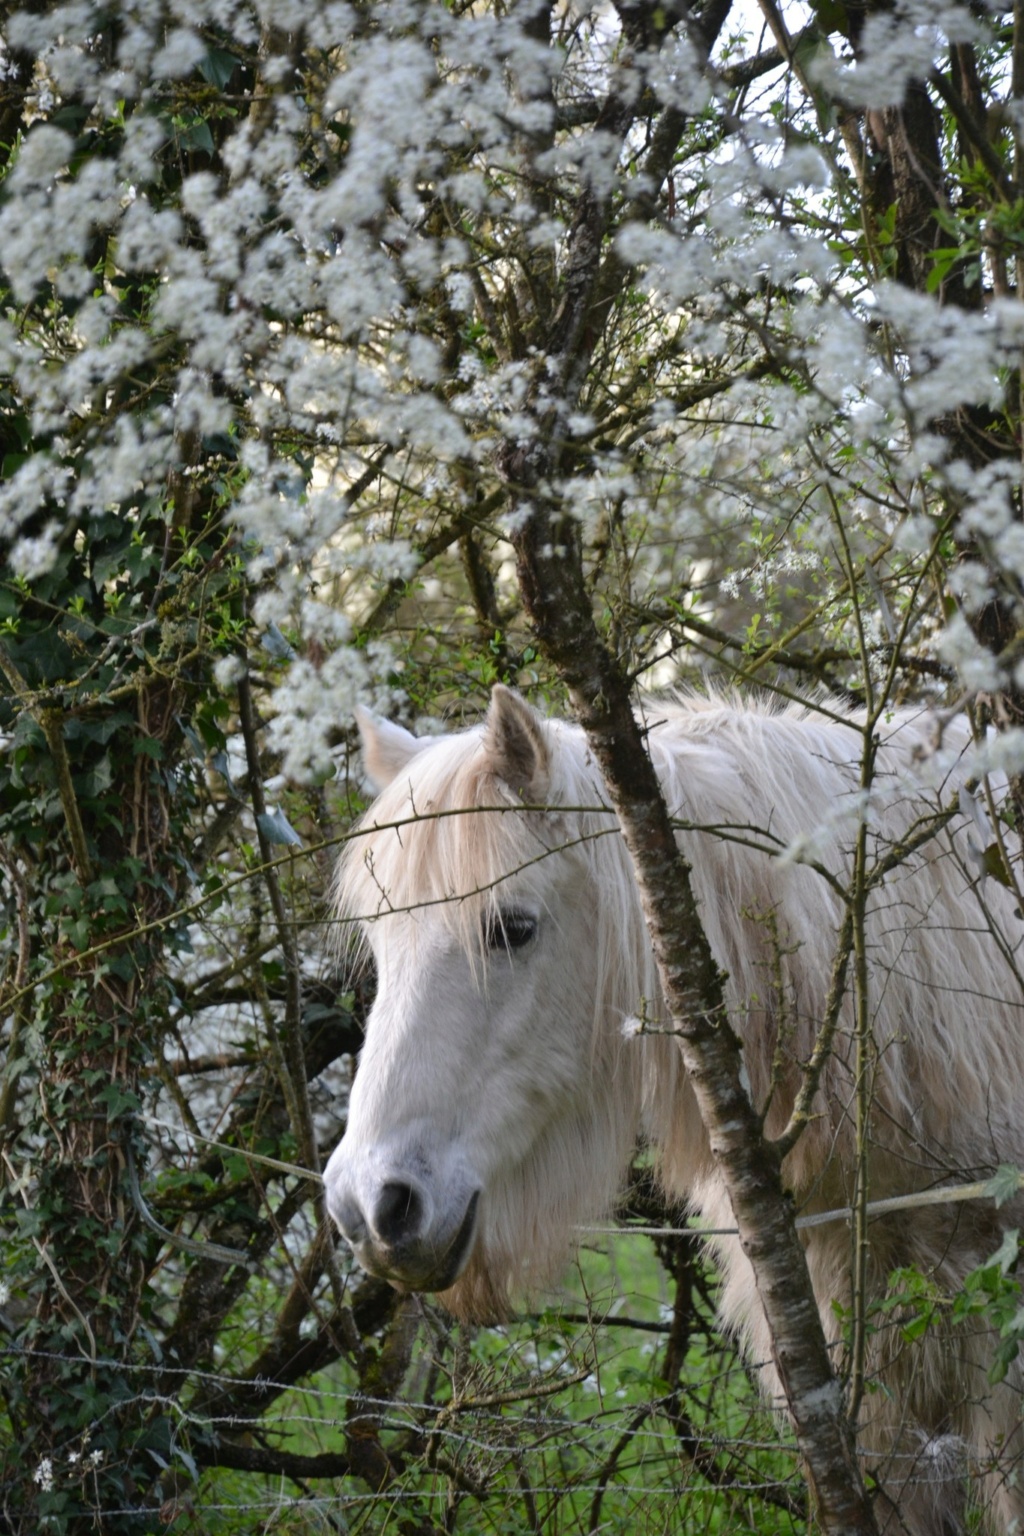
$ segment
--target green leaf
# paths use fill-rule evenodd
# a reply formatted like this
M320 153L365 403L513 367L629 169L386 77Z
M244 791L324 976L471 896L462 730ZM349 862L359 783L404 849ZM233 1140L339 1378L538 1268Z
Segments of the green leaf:
M988 1379L991 1384L996 1384L1005 1379L1009 1367L1016 1358L1019 1351L1019 1338L1014 1337L1001 1341L997 1348L988 1373Z
M226 87L239 62L234 55L220 48L212 48L198 66L200 74L212 85L221 91Z
M238 792L232 780L230 772L230 762L226 751L222 750L213 754L211 758L211 767L225 779L232 794L239 799Z
M12 743L15 748L26 748L38 750L46 748L46 737L34 716L26 710L19 714L16 720L12 737Z
M178 723L195 756L205 762L206 749L198 734L190 725L179 719Z
M934 1318L934 1309L929 1307L922 1309L919 1313L904 1324L901 1329L901 1334L906 1341L912 1342L925 1334L928 1330Z
M260 643L262 648L274 659L294 659L296 654L293 648L276 624L272 623L261 637Z
M280 809L257 816L257 823L266 840L273 844L282 844L303 847L302 839L291 826Z
M112 785L114 776L112 762L109 754L105 754L83 778L83 792L89 798L98 798Z
M99 1091L97 1096L108 1112L112 1116L126 1112L137 1113L141 1106L137 1095L122 1088L118 1082L114 1081L109 1083Z
M188 150L196 150L213 155L215 146L208 124L203 120L197 118L182 129L181 140L184 148Z
M994 1200L997 1208L1017 1194L1021 1188L1022 1182L1020 1171L1015 1167L1008 1165L1001 1165L985 1186L985 1194Z
M129 538L126 536L104 553L94 554L91 563L91 573L96 586L101 587L124 573Z
M30 635L9 647L12 657L27 683L31 686L53 684L72 670L71 653L59 632L53 628Z
M1016 1262L1019 1254L1019 1234L1017 1229L1009 1229L1004 1234L1001 1245L990 1261L990 1266L997 1266L1005 1277Z
M1013 880L1009 870L1002 850L996 841L987 846L982 857L983 865L986 873L990 875L1006 888L1013 889Z
M959 246L951 248L938 248L931 253L932 267L928 274L926 281L926 288L929 293L933 293L937 291L955 263L964 253Z
M123 727L135 727L136 719L121 709L100 718L93 718L82 716L72 716L64 722L63 735L68 742L79 739L104 744Z
M194 1459L181 1444L177 1444L174 1449L175 1459L184 1466L194 1484L198 1484L200 1477L199 1469Z

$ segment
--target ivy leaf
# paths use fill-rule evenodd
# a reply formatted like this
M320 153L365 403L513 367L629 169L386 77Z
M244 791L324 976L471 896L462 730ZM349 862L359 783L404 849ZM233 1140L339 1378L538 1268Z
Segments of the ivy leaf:
M229 759L226 751L221 750L212 755L210 760L212 768L224 778L232 795L237 799L241 797L231 777Z
M271 623L261 638L261 646L273 659L294 659L297 653L275 623Z
M303 847L302 840L281 811L277 809L257 816L257 823L262 834L271 844L282 844Z
M220 48L211 48L198 67L200 72L207 82L221 91L226 87L238 63L238 59L232 54Z
M111 1082L98 1092L97 1097L104 1106L111 1117L127 1112L136 1115L140 1107L139 1097L135 1093L125 1090L118 1082Z
M183 720L179 718L178 723L182 732L192 749L195 756L205 762L206 748L195 730Z
M82 778L82 790L86 797L95 799L102 795L113 783L114 773L110 753L105 753L99 760Z
M200 118L195 118L185 129L182 135L182 141L185 148L207 153L212 156L215 150L214 143L210 129L206 121Z

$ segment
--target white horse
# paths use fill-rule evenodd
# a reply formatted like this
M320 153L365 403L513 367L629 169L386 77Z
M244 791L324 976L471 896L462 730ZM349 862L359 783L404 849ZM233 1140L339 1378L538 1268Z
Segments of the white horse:
M406 1289L436 1291L455 1314L490 1318L502 1312L509 1288L547 1283L566 1258L574 1230L610 1208L640 1133L654 1146L665 1191L686 1198L712 1229L732 1227L731 1211L668 1023L628 854L581 730L539 717L516 693L497 687L483 725L449 736L422 738L362 715L366 770L380 794L341 862L336 892L340 913L359 920L377 966L378 989L352 1094L346 1135L325 1169L330 1209L363 1267ZM858 785L863 733L856 715L696 699L647 706L648 744L688 860L706 934L727 982L731 1020L742 1040L751 1094L773 1136L786 1123L823 1015L844 903L821 869L847 882L856 827L866 816L872 851L881 858L917 818L948 802L964 776L965 727L948 728L936 753L937 729L923 713L890 719L869 796ZM873 1077L867 1157L871 1200L987 1175L1001 1164L1024 1165L1024 986L1018 966L1022 928L1015 901L996 880L978 881L963 818L906 857L871 895L868 920ZM881 1311L872 1322L859 1439L884 1530L943 1536L963 1530L962 1478L970 1460L992 1531L1024 1530L1020 1369L990 1388L991 1331L937 1324L911 1347L894 1313ZM871 1221L868 1290L879 1301L895 1268L914 1265L947 1297L995 1252L1015 1210L985 1202L935 1205ZM809 1125L783 1167L802 1212L828 1211L851 1204L857 1155L852 1003L847 1000ZM722 1279L721 1313L778 1399L771 1344L752 1273L735 1238L710 1242ZM850 1306L851 1230L841 1219L804 1232L807 1259L826 1334L842 1358L840 1308ZM919 789L921 758L930 759L934 789ZM791 850L809 834L803 862Z

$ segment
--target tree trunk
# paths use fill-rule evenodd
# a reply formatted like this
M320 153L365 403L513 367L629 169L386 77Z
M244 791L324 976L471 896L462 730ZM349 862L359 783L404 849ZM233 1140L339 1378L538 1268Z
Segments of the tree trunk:
M741 1079L740 1046L726 1014L722 977L703 932L691 889L688 866L677 845L665 802L631 706L627 679L602 644L593 621L571 518L552 515L537 499L515 539L521 588L539 642L567 683L580 720L605 779L633 861L666 1000L715 1155L731 1199L743 1248L751 1264L772 1336L776 1363L822 1527L828 1533L875 1533L876 1527L858 1468L840 1384L833 1372L790 1201L782 1188L780 1158L767 1140ZM544 452L538 444L530 457L536 466Z

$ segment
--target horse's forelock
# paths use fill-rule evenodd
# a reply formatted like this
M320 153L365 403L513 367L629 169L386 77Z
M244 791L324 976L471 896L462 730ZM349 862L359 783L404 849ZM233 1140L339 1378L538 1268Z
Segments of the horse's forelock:
M480 728L439 739L409 762L408 768L381 793L357 826L340 859L334 887L335 908L344 920L366 922L393 912L433 907L471 951L476 945L482 915L498 905L502 880L529 861L538 848L525 814L516 814L509 789L499 780L487 753Z
M522 808L496 768L482 727L440 738L412 759L405 770L376 799L355 830L339 862L334 889L335 908L343 920L366 922L393 912L433 907L471 952L477 947L483 915L500 907L505 880L518 873L535 869L542 877L545 858L567 852L591 869L589 900L611 904L610 933L620 935L628 913L637 903L613 818L600 811L601 783L589 762L582 734L556 722L543 722L551 749L548 811ZM619 942L608 947L621 955Z

